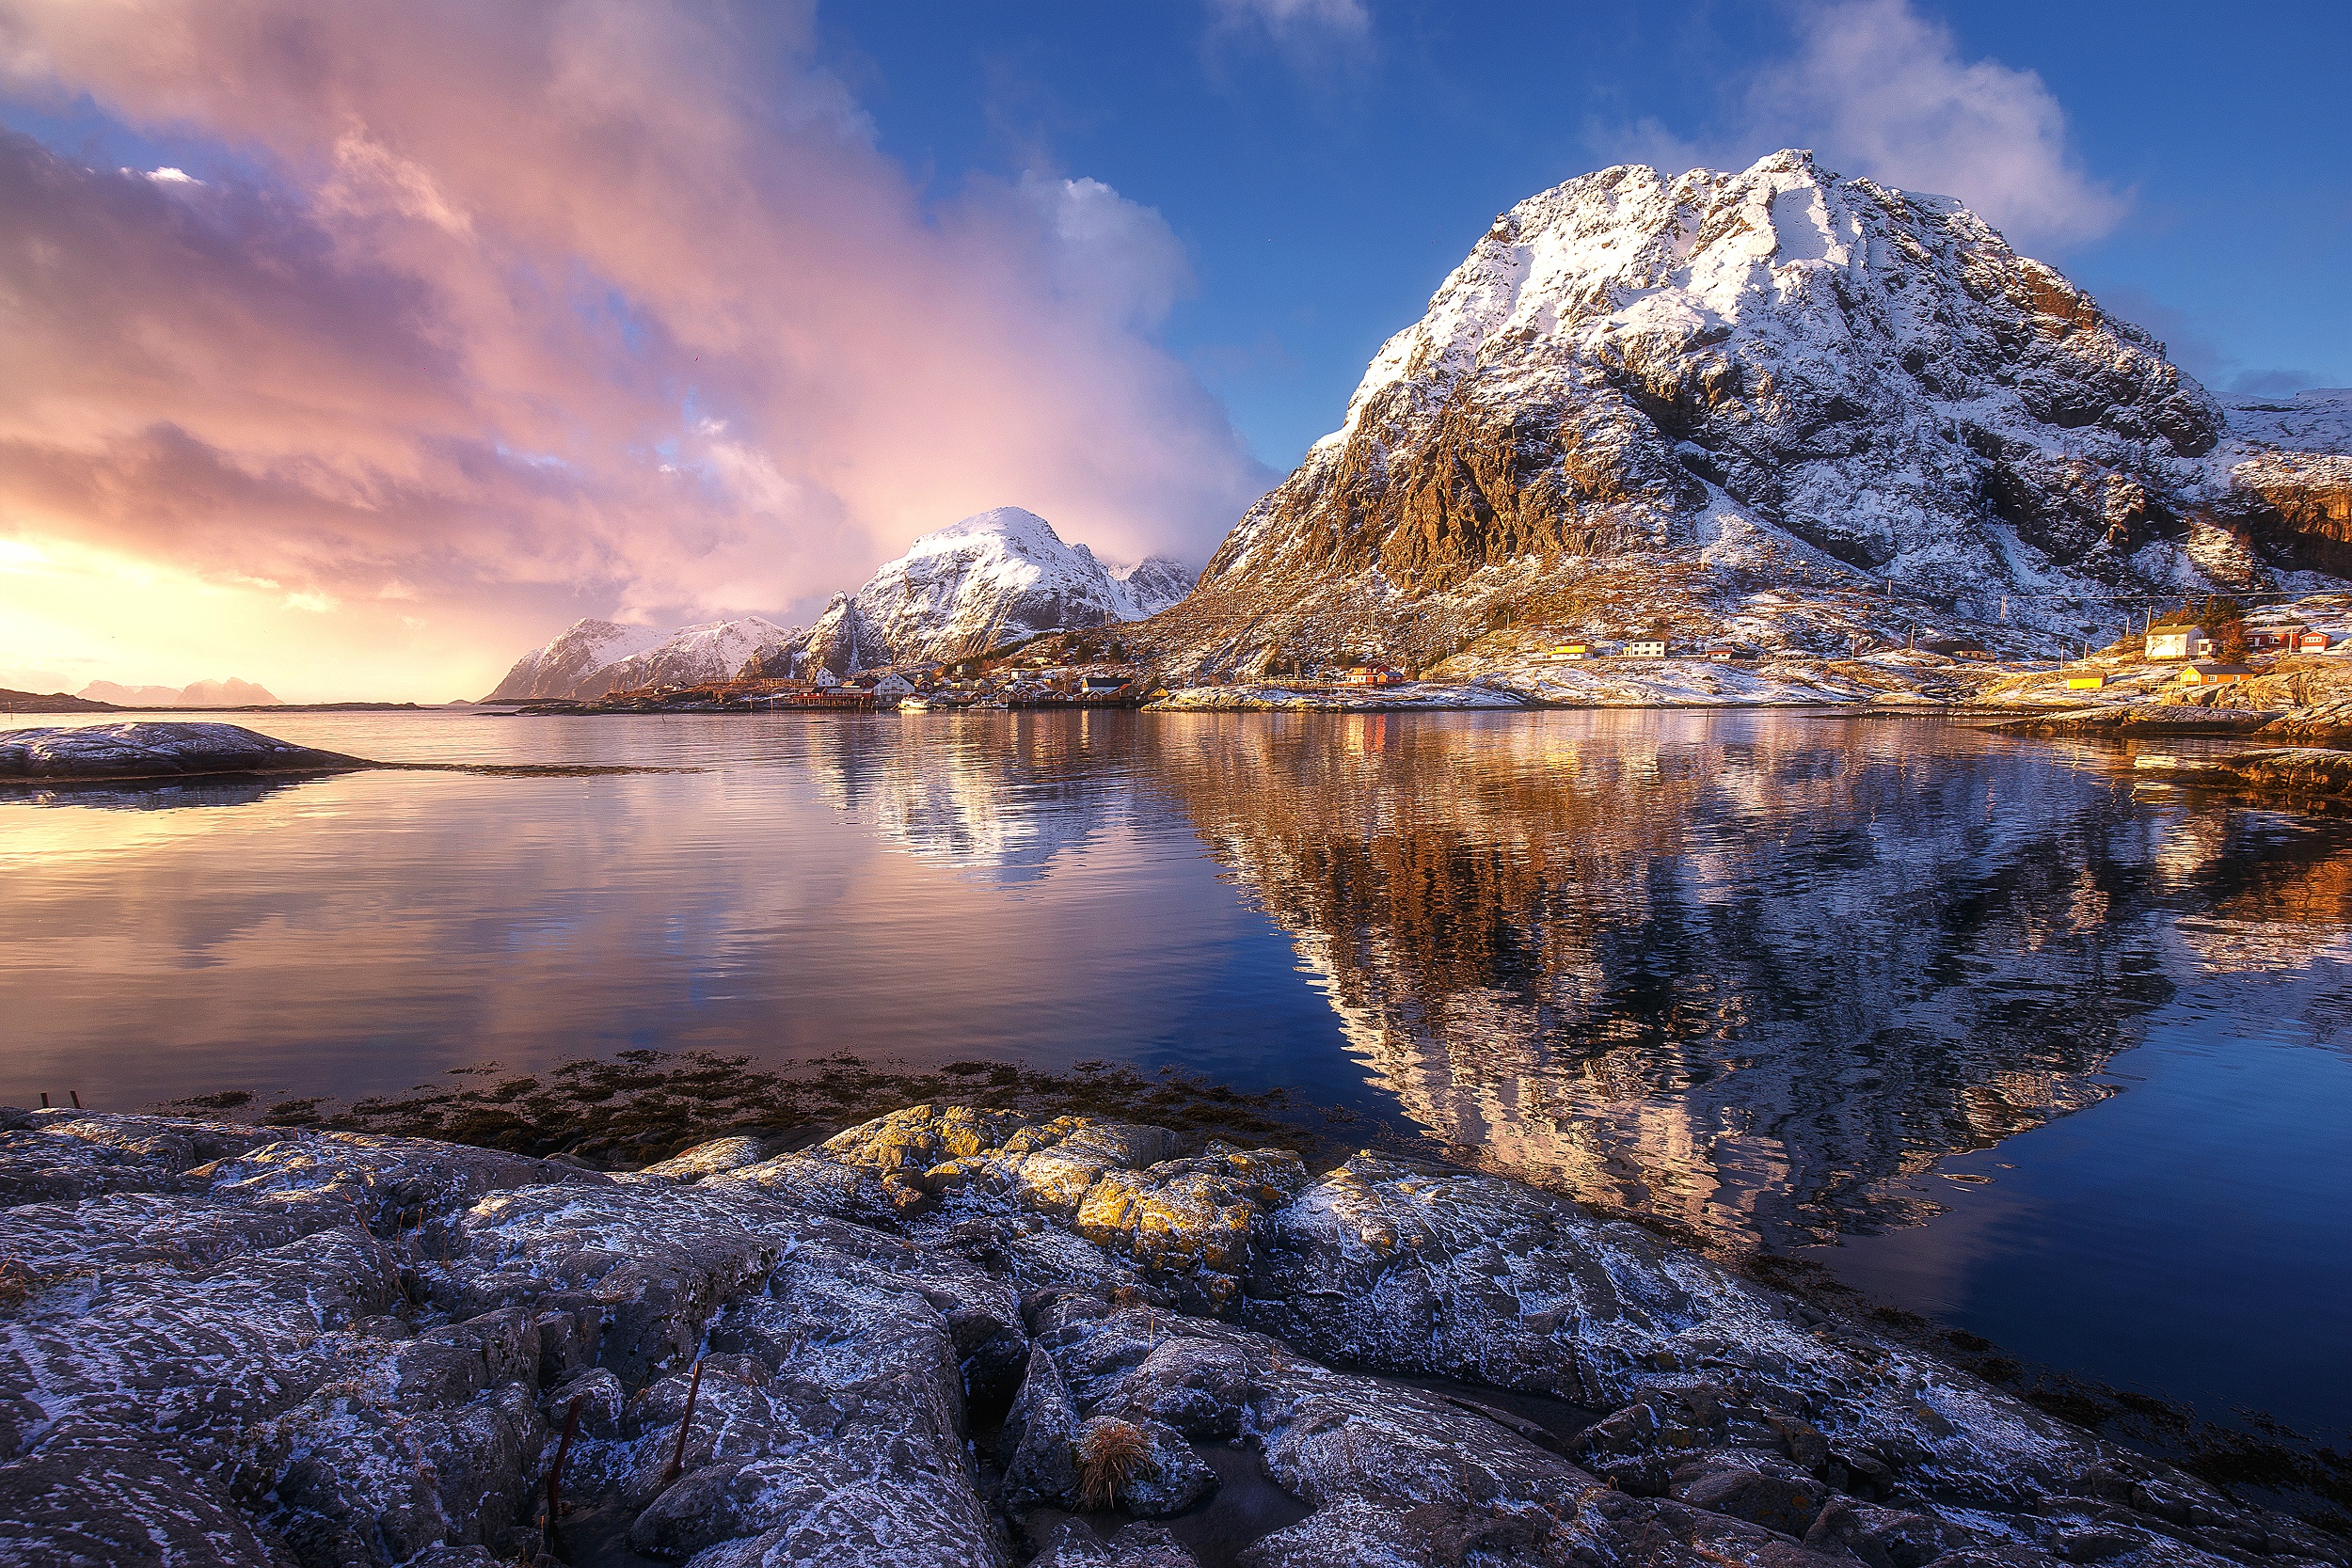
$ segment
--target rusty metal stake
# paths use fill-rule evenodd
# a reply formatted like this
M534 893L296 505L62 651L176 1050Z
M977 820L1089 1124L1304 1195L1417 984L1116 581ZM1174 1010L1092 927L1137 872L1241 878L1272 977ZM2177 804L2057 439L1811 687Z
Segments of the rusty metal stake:
M548 1477L547 1512L543 1526L543 1547L551 1555L553 1547L556 1520L560 1511L560 1481L569 1447L576 1431L584 1396L575 1396L568 1406L558 1448Z
M78 1110L83 1108L77 1091L70 1090L70 1096L73 1108Z
M662 1483L665 1487L677 1479L682 1472L687 1443L703 1369L703 1361L698 1357L693 1366L688 1399L674 1456L664 1475Z

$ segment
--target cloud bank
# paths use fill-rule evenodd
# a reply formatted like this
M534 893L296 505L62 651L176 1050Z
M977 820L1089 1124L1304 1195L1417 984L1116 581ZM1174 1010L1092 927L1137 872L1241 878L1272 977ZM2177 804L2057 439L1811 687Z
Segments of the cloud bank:
M1653 120L1602 139L1614 152L1678 168L1702 164L1737 168L1773 148L1812 147L1828 166L1904 188L1956 197L2025 248L2061 247L2108 233L2128 210L2127 198L2088 176L2070 145L2064 109L2040 74L1992 59L1966 60L1950 28L1921 16L1909 0L1836 0L1794 8L1795 49L1763 64L1736 85L1724 122L1687 141Z
M1271 476L1250 459L1221 408L1149 334L1190 284L1182 247L1158 214L1095 181L1026 177L931 201L882 153L850 95L813 62L808 10L615 0L0 0L0 90L35 103L87 96L106 116L173 145L171 169L88 168L25 137L0 133L0 528L47 552L226 590L293 639L340 618L349 636L480 639L491 663L573 612L677 618L789 607L860 578L914 535L994 503L1025 504L1107 555L1204 554ZM294 689L306 683L274 666L241 672Z

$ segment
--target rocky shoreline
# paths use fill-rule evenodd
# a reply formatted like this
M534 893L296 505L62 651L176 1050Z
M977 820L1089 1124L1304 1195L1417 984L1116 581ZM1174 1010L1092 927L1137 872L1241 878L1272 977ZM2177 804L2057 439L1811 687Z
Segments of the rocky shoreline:
M2033 1564L2352 1563L2346 1542L2069 1427L1924 1354L1518 1181L1363 1152L1317 1176L1295 1154L1089 1117L918 1105L783 1153L756 1137L722 1138L635 1173L419 1139L72 1111L2 1113L0 1561L191 1564L788 1563L1304 1568L1318 1564L2029 1568Z
M2167 782L2250 792L2308 806L2340 808L2352 803L2352 752L2312 747L2268 747L2204 759L2142 755L2133 760L2137 769Z

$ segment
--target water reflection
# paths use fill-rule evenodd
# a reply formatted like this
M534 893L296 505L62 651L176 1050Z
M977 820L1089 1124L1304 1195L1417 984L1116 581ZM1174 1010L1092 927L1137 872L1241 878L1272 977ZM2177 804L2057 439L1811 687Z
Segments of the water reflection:
M215 777L39 785L0 784L0 802L18 802L36 808L77 807L97 810L143 811L230 807L251 804L326 774L280 775L262 777Z
M1132 768L1138 725L1126 714L1079 712L1075 715L1021 716L935 714L912 721L916 729L835 726L810 732L811 758L830 800L862 818L883 837L921 858L1006 886L1040 881L1059 860L1123 828L1142 807Z
M1472 1159L1536 1175L1605 1205L1649 1211L1725 1241L1780 1246L1925 1218L1939 1207L1907 1180L1954 1151L1982 1148L2114 1093L2097 1074L2174 992L2168 958L2183 943L2204 967L2302 968L2344 950L2347 891L2339 831L2250 813L2187 818L2134 804L2127 778L2052 766L2033 749L1957 730L1773 718L1561 715L1534 723L1472 724L1380 717L1161 726L1152 757L1212 847L1322 974L1356 1053L1413 1116Z

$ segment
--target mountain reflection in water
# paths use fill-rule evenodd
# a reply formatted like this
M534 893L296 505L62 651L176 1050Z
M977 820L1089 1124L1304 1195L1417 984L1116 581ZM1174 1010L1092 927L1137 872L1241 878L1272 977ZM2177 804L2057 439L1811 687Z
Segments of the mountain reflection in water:
M2168 829L2111 785L1961 732L1841 722L1659 725L1651 716L1597 716L1565 723L1473 727L1375 717L1248 726L1162 741L1184 760L1162 768L1209 843L1326 976L1354 1050L1415 1117L1470 1159L1528 1173L1608 1206L1649 1211L1717 1238L1781 1245L1918 1215L1889 1183L1956 1149L1979 1148L2111 1093L2091 1078L2171 990L2156 951L2162 922L2151 863L2175 850Z
M2235 1291L2246 1329L2221 1351L2151 1350L2218 1370L2198 1386L2230 1399L2311 1383L2307 1363L2249 1370L2263 1338L2296 1342L2280 1302L2318 1296L2309 1226L2352 1200L2339 1093L2352 1025L2352 823L2155 790L2115 752L1989 736L1944 721L1741 712L1357 716L1063 714L533 720L302 715L272 722L289 741L393 760L691 766L700 771L567 779L375 772L284 784L0 798L0 967L13 1007L8 1100L71 1088L112 1107L220 1087L357 1096L491 1057L520 1072L631 1046L735 1050L775 1061L846 1052L930 1063L1014 1055L1049 1068L1095 1057L1185 1068L1247 1089L1283 1084L1421 1126L1453 1154L1744 1247L1842 1242L1837 1257L2026 1352L2050 1315L2030 1299L2095 1248L2119 1289L2162 1289L2178 1252L2231 1236L2231 1268L2164 1322L2190 1323ZM2233 1184L2203 1224L2139 1211L2190 1143ZM2010 1275L2015 1313L1979 1312L1993 1231L2048 1244ZM2063 1181L2005 1164L2068 1128L2075 1163ZM2113 1313L2081 1326L2088 1366ZM2212 1183L2164 1199L2183 1214Z

